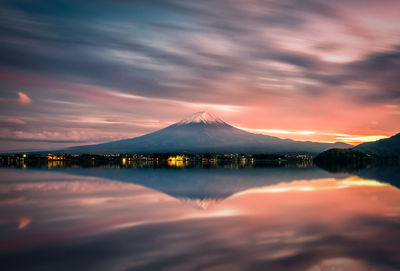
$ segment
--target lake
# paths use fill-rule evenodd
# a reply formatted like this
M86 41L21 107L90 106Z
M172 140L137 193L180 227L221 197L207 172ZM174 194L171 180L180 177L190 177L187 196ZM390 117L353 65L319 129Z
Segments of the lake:
M36 167L0 167L0 256L1 270L208 270L356 271L400 270L400 212L399 167L368 168L352 173L332 173L310 166L240 167L231 165L177 167L123 166L110 165L91 167L49 165Z

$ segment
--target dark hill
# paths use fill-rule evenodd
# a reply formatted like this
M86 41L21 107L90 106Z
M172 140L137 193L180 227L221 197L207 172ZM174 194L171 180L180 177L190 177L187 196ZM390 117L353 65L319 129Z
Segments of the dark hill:
M314 158L314 163L318 166L322 168L331 172L351 172L355 170L361 169L366 167L372 160L371 156L359 151L352 149L340 149L334 148L336 149L331 149L323 152L318 155Z

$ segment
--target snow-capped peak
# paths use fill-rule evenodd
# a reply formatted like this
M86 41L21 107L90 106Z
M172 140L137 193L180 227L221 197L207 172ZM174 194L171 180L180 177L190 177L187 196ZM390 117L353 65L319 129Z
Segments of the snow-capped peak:
M226 123L219 118L210 113L206 112L197 112L178 122L177 124L181 124L198 123L212 124L215 123L222 124Z

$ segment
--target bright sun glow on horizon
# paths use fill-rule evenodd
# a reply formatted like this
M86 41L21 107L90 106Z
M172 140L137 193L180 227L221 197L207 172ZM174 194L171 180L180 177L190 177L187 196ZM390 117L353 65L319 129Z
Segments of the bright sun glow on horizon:
M355 145L367 142L371 142L376 141L382 139L388 138L390 136L382 135L352 135L340 133L332 133L316 131L296 131L277 129L258 129L250 128L235 126L236 128L244 130L253 133L257 133L267 135L275 135L273 136L283 137L295 140L307 140L328 143L343 142L351 145ZM309 137L302 137L307 136Z

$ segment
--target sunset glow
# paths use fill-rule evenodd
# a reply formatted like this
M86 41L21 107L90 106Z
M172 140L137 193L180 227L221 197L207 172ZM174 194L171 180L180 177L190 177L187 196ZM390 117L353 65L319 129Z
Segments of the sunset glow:
M127 2L106 2L100 5L93 2L69 1L65 11L56 5L36 4L32 2L4 1L0 4L0 22L3 27L0 45L0 151L11 150L55 148L104 142L143 135L165 127L195 112L208 110L230 124L251 132L304 141L343 142L354 144L386 138L399 132L400 112L399 72L400 44L399 1L270 1L167 1L157 4L151 1Z
M328 179L323 179L308 181L294 181L290 183L284 183L272 186L254 189L250 189L235 195L238 196L243 194L266 193L274 193L297 192L309 192L321 190L333 190L346 188L357 187L378 187L389 186L388 184L382 183L375 180L362 179L354 176L352 176L342 180L337 180L332 178Z
M291 131L287 130L267 129L256 129L240 127L236 127L250 132L259 134L272 135L283 138L288 138L296 140L307 140L314 141L331 143L338 142L343 142L354 145L359 144L365 142L369 142L376 141L382 139L388 138L388 136L382 135L367 135L363 136L359 135L352 135L336 133L332 133L316 131Z

